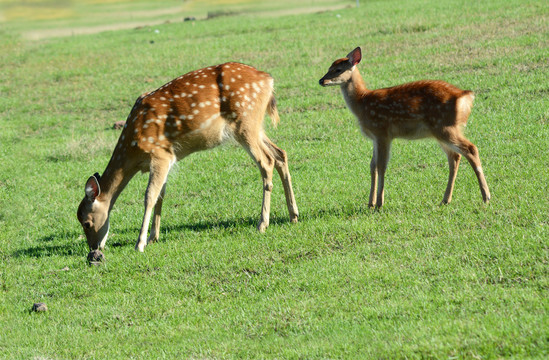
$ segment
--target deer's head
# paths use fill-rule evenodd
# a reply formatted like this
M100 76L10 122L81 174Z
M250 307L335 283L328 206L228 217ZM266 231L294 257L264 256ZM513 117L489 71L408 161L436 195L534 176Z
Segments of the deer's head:
M105 245L109 230L109 203L100 199L101 190L99 184L99 174L96 173L87 180L85 187L85 195L78 208L77 216L86 236L87 242L90 250L103 249Z
M361 48L357 47L344 58L339 59L334 62L330 67L327 73L318 81L321 86L329 86L340 85L345 83L351 80L352 74L354 70L356 65L360 62L362 57L361 52Z

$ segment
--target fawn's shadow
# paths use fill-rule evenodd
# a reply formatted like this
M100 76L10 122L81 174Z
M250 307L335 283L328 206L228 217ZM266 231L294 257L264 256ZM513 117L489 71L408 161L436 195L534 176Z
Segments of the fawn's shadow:
M87 245L82 233L76 230L47 235L36 240L41 244L39 245L17 250L13 252L14 257L19 257L38 258L52 256L66 256L81 255L87 251ZM258 217L246 217L244 218L236 218L221 220L210 220L191 223L161 225L161 231L202 231L214 229L222 229L227 230L243 228L256 227L259 221ZM300 214L299 219L299 223L305 223L311 220L334 216L345 217L361 214L368 216L374 213L367 205L361 204L349 206L333 207L325 209L312 209L312 211L306 211ZM113 247L133 246L140 229L135 227L127 227L116 231L118 240L116 240L109 245ZM289 223L289 218L286 216L274 216L270 218L270 226L274 226Z
M13 256L18 257L39 258L57 255L66 256L78 255L82 253L83 240L78 238L81 234L76 231L72 231L68 232L62 232L45 236L37 239L40 245L30 247L14 251ZM58 243L63 240L65 240L63 245ZM57 244L51 244L55 242Z

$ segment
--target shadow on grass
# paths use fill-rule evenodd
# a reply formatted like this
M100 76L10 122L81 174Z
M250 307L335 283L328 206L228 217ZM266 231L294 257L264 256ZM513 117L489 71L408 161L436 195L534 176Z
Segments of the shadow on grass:
M65 256L81 255L83 253L82 246L85 245L85 240L79 238L80 233L75 231L71 232L68 232L52 234L36 239L41 245L16 250L13 254L14 257L19 257L38 258L52 256L56 255ZM63 242L65 244L50 244L54 242L56 243Z
M41 245L16 250L13 254L14 257L19 257L38 258L52 256L69 256L86 254L88 250L87 245L80 232L73 231L57 234L52 234L42 237L37 240ZM259 217L247 217L245 218L236 218L221 220L215 220L215 219L191 223L161 226L161 231L175 232L190 231L203 231L215 229L222 229L230 232L239 229L252 227L256 228L259 222ZM350 217L358 215L364 215L369 216L375 213L373 210L368 208L367 204L356 204L324 209L313 209L312 211L300 213L299 222L304 223L311 220L329 217ZM120 239L109 243L113 247L134 246L139 233L140 228L130 228L128 227L117 231L115 236ZM270 227L277 226L289 223L289 216L274 216L270 218ZM63 244L50 244L64 242Z

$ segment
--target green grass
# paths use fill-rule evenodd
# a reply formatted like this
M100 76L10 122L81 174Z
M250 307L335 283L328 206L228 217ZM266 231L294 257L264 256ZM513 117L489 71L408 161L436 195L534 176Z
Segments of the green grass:
M192 23L171 23L149 28L29 41L20 36L21 25L0 28L0 340L0 358L17 359L126 358L355 358L541 359L549 356L548 248L549 82L549 8L544 1L492 0L482 1L362 1L359 8L277 17L233 16ZM137 96L191 70L230 60L246 62L274 75L281 122L276 131L266 122L266 133L288 153L301 223L289 224L281 183L275 178L270 226L265 234L256 233L261 203L261 175L247 154L233 143L182 160L170 175L164 207L161 240L140 254L133 251L141 220L147 175L137 175L120 197L111 214L111 229L104 266L90 268L86 262L87 246L75 215L87 177L104 169L120 133L110 128L115 121L125 119ZM332 61L360 45L365 56L359 67L372 89L424 78L443 79L478 94L466 134L478 146L492 197L490 205L483 205L474 173L466 161L461 164L451 205L440 206L447 178L446 157L434 141L395 141L386 180L386 205L379 213L368 209L370 143L361 134L338 89L317 86ZM30 313L33 302L46 302L49 312Z

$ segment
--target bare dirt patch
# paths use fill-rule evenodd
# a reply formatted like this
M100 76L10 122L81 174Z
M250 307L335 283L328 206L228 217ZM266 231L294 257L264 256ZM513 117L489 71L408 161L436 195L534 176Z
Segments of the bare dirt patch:
M147 26L154 26L173 21L182 21L184 15L184 11L180 6L175 8L161 9L153 11L135 11L130 14L132 18L139 18L139 20L124 22L119 22L93 26L67 27L27 31L23 33L23 37L30 40L38 40L50 38L100 33L106 31L111 31L136 28ZM349 5L336 5L332 6L310 6L301 8L285 9L270 11L253 12L257 16L266 16L273 17L289 15L296 15L338 10L349 7ZM202 17L197 17L197 20L207 20L206 16ZM160 19L152 19L161 16L166 16L166 18ZM109 16L115 21L116 17L111 14ZM123 15L128 17L128 14Z

